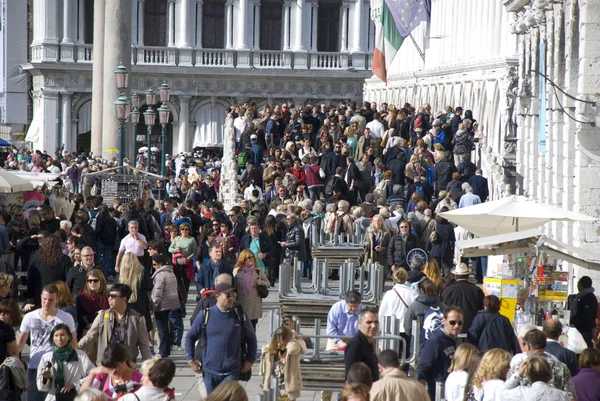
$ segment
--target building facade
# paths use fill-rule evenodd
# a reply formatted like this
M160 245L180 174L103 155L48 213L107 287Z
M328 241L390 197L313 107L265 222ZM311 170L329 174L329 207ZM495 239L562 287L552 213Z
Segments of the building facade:
M190 150L194 146L222 146L223 125L226 107L250 101L260 105L287 101L299 105L321 102L332 103L348 99L361 100L364 79L369 76L374 37L374 26L369 17L369 3L365 0L123 0L123 4L131 3L131 66L128 95L136 92L142 96L149 87L156 90L165 80L171 88L172 123L169 127L167 150L175 152ZM18 16L24 23L30 16L29 58L18 60L17 65L30 76L32 112L24 117L30 123L27 136L35 149L43 149L52 154L63 143L66 150L89 150L92 146L92 113L92 66L94 55L94 0L29 0L29 12ZM146 128L142 120L137 128L138 136L127 135L127 152L146 144ZM152 145L160 148L160 125L152 128ZM110 31L111 25L107 18L105 28ZM111 131L100 135L118 135Z
M508 0L488 2L477 0L432 0L431 22L420 25L413 33L414 40L405 40L389 72L387 85L374 78L367 79L365 86L365 99L382 102L420 105L430 103L434 112L448 105L472 110L482 136L477 151L477 162L489 179L491 198L500 198L509 193L523 194L535 200L595 216L599 216L598 201L600 194L600 152L598 106L600 83L598 61L600 45L600 0ZM600 231L597 223L570 223L554 222L545 228L550 235L560 241L595 251L600 249ZM371 6L372 17L377 18L381 5L380 0L372 0ZM597 279L600 274L582 269L575 272L576 278L586 273Z

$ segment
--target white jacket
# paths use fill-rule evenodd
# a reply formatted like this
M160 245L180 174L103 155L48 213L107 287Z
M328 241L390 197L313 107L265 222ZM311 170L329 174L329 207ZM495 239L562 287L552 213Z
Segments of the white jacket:
M385 316L395 316L400 322L400 332L404 332L404 320L406 313L411 305L414 303L419 294L417 291L405 284L395 284L393 288L385 293L380 305L379 312L379 321L382 323Z
M77 349L78 362L64 362L64 371L65 387L69 384L74 384L76 390L78 390L81 379L85 378L94 367L95 367L85 352ZM56 388L54 378L56 374L57 364L55 361L53 364L52 371L53 379L44 384L42 379L48 363L52 363L53 353L52 351L44 354L40 360L37 371L37 387L39 391L48 393L44 401L53 401L57 398L55 396Z
M570 401L570 398L567 392L554 388L550 384L542 382L536 382L529 386L515 386L519 379L515 379L516 374L505 383L500 399L502 401L541 401Z

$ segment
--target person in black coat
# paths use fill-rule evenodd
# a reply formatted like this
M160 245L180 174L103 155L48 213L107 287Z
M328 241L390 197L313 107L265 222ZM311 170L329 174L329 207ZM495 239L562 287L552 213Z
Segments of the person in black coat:
M473 189L473 193L479 196L482 203L486 201L489 195L488 180L482 176L482 170L477 168L475 175L470 178L468 182Z
M485 295L480 287L468 281L469 275L472 270L464 263L459 263L461 264L451 271L457 280L448 285L443 291L441 297L443 302L447 305L454 305L460 307L463 311L463 322L462 333L467 333L471 327L475 318L480 310L484 309L484 299Z
M347 165L347 169L345 177L348 188L348 196L351 206L357 205L357 200L360 194L361 201L364 197L364 193L363 195L360 190L362 186L361 181L361 174L359 168L356 166L354 157L350 156L346 159Z
M435 166L435 189L437 193L441 190L445 190L448 184L452 179L452 174L458 170L452 161L446 160L445 156L439 159L438 160Z
M112 259L112 252L117 236L117 229L118 225L115 219L110 214L107 205L102 204L99 208L99 212L96 218L95 236L96 234L96 247L98 254L98 258L102 257L102 270L106 278L111 277L111 272L114 266L114 262Z
M399 226L400 229L398 233L393 236L389 243L387 252L388 252L387 256L388 264L392 271L393 271L401 267L408 271L409 269L407 258L408 253L413 249L421 246L418 238L410 232L410 226L408 222L402 221Z
M394 185L401 185L403 189L406 184L405 176L406 162L406 157L403 151L399 150L398 156L394 158L390 158L386 164L386 168L392 171L392 181Z
M321 168L322 168L324 172L326 177L331 177L336 173L336 169L340 166L343 170L345 166L344 158L341 155L341 144L338 143L334 145L334 150L328 152L324 154L321 164Z
M499 313L500 307L500 299L494 295L489 295L484 297L484 310L479 312L476 316L468 332L468 338L469 342L478 347L482 353L494 348L500 348L514 355L521 352L519 343L509 319Z
M458 131L458 127L461 122L462 124L462 119L461 114L462 116L463 108L459 106L457 108L456 106L454 117L451 119L450 124L452 129L452 133L454 134Z
M582 276L578 283L578 292L572 301L570 299L569 306L571 313L571 319L570 323L574 325L584 338L589 347L592 347L592 332L595 327L595 322L598 312L598 302L594 293L594 289L592 286L592 279L588 276Z
M371 370L373 381L377 381L379 377L378 361L374 346L375 344L374 336L378 335L379 329L378 313L376 309L368 307L364 309L360 312L358 322L359 330L348 343L344 354L345 374L346 379L351 366L355 363L360 362L365 363Z
M286 258L292 263L297 256L298 261L304 262L306 260L305 237L304 231L297 216L293 214L288 214L286 218L288 229L284 242L281 242L281 247L285 249Z
M435 235L430 236L428 245L430 258L435 259L441 266L444 277L448 277L453 263L455 240L455 235L453 226L445 219L439 215L435 217L436 224L434 229ZM442 212L448 211L448 208L444 207L441 211Z
M565 364L569 369L571 376L574 377L577 373L579 369L577 355L572 351L562 346L558 341L559 338L562 333L563 327L560 321L556 319L548 319L543 322L542 326L543 330L542 331L547 339L546 352L556 357L561 362Z

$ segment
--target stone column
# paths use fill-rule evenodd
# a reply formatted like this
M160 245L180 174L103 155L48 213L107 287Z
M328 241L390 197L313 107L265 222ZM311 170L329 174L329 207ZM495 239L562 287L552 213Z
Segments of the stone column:
M192 55L191 42L189 37L190 27L190 17L191 13L189 0L181 0L179 7L178 23L177 26L179 30L177 45L179 49L179 66L192 66Z
M318 3L314 2L311 6L312 25L311 42L311 46L310 50L312 53L317 52L317 43L318 21Z
M40 141L37 142L40 150L46 150L49 154L53 155L56 150L60 145L59 142L60 138L59 129L60 112L59 95L58 93L52 93L45 91L42 96L41 103L41 129Z
M71 148L71 133L72 107L71 103L72 95L71 93L64 93L60 95L61 103L61 144L65 144L65 150L70 152L70 151L75 150Z
M71 119L71 137L69 138L70 148L68 149L77 150L77 146L78 128L78 121L80 121L76 118Z
M119 1L107 1L105 8L105 26L110 29L105 29L104 46L103 94L102 127L103 131L102 142L102 152L103 158L110 159L118 157L118 153L107 152L108 149L119 149L120 145L119 128L114 103L119 95L115 80L114 71L119 64L123 64L131 74L131 30L130 26L132 9L130 0L123 0Z
M342 4L341 23L341 36L340 34L341 41L340 52L348 52L348 25L349 9L349 5L345 4Z
M252 45L253 50L260 50L260 10L261 12L260 0L253 1L253 11L254 9L253 18L253 47Z
M145 11L145 0L138 0L137 21L137 46L142 47L144 46L145 24L144 25Z
M297 0L296 3L297 8L296 8L295 31L295 40L294 51L301 52L305 52L306 50L303 43L303 26L304 18L305 0Z
M225 4L226 10L226 49L233 49L233 0L227 0Z
M179 136L177 152L185 152L189 151L189 134L190 108L189 110L190 96L178 96L180 102L179 125L178 138Z
M357 0L355 4L354 13L354 24L353 28L354 36L353 40L354 40L352 52L355 53L364 53L364 49L362 45L363 33L363 22L362 24L364 9L364 5L363 0Z
M58 29L59 13L58 0L35 0L33 8L34 16L36 22L33 26L33 36L32 49L40 47L39 51L34 51L33 60L41 62L54 62L58 61L59 55L59 34Z
M103 109L103 82L104 60L104 34L105 12L105 1L94 1L94 30L93 34L94 46L94 53L92 71L92 104L91 127L91 149L94 154L98 155L102 155Z
M283 10L283 31L284 29L283 36L283 50L285 51L290 50L290 14L290 7L289 3L285 2L284 1Z
M247 39L247 25L248 17L247 13L248 7L248 0L239 0L239 17L236 22L238 37L237 50L248 50Z
M202 47L202 38L203 16L203 0L196 0L197 6L197 20L196 33L197 37L196 44L196 49L201 49Z
M233 124L233 115L228 115L225 122L223 144L223 158L220 178L220 185L218 197L228 211L233 206L238 195L238 190L237 167L235 159L235 130Z
M79 44L83 44L85 43L84 36L84 32L85 10L85 1L83 0L78 0L78 15L77 17L79 22L78 27L78 42Z
M175 27L175 0L168 0L167 19L167 38L168 42L167 47L175 47L174 29Z
M74 62L74 46L73 41L71 36L73 31L72 29L73 25L72 23L73 21L71 17L72 15L72 0L63 0L63 32L61 44L61 61L66 62Z

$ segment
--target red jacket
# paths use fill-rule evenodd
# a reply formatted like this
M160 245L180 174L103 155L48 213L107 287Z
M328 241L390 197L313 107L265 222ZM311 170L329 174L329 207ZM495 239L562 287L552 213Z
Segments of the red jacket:
M306 186L306 176L305 172L303 168L298 169L294 168L291 169L292 174L296 177L298 181L298 185Z

